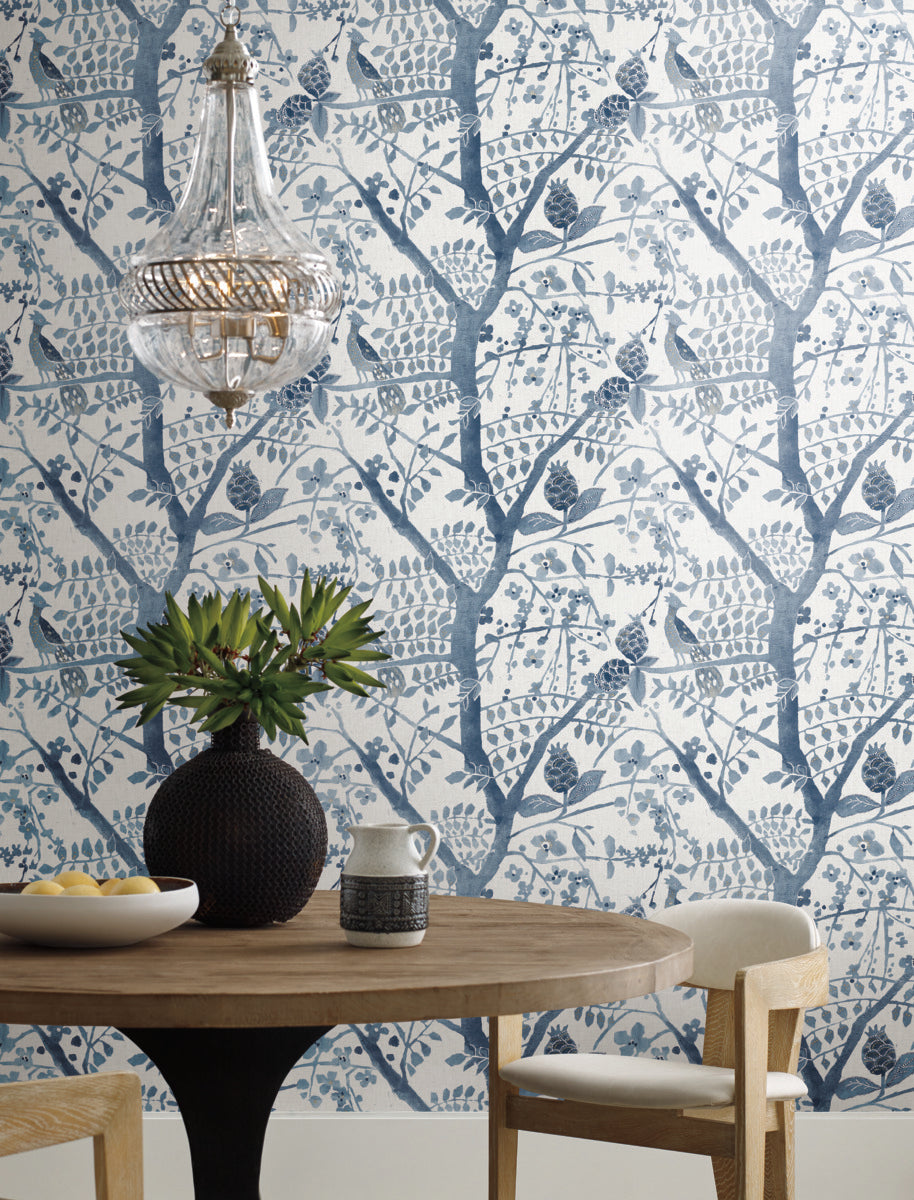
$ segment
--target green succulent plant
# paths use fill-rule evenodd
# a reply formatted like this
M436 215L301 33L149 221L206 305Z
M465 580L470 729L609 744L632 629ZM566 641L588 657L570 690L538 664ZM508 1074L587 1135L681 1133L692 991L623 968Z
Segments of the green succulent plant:
M142 707L136 724L146 724L168 704L193 709L191 720L210 733L221 730L248 714L258 721L272 741L279 729L307 741L303 723L307 714L298 706L307 696L336 687L358 696L368 696L366 688L386 686L354 664L389 659L389 654L366 647L384 634L371 628L365 615L372 601L357 604L337 616L352 587L341 587L322 576L313 583L305 571L297 607L262 578L257 579L267 607L251 612L251 594L234 591L226 603L218 592L199 600L191 595L186 611L166 592L165 620L132 634L120 633L136 654L117 663L138 687L118 697L118 709Z

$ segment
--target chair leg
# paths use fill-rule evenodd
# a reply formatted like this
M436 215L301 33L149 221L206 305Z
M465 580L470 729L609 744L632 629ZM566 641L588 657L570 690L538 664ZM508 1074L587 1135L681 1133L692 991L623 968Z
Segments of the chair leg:
M766 1141L764 1200L795 1200L795 1108L791 1103L783 1105L782 1128L768 1133Z
M143 1200L141 1089L139 1077L119 1072L110 1078L117 1080L116 1103L104 1128L93 1136L96 1200Z
M519 1089L503 1080L500 1075L500 1067L521 1057L522 1049L522 1015L490 1017L489 1025L489 1200L516 1200L517 1131L506 1126L506 1104L508 1096L518 1094Z
M717 1197L717 1200L735 1200L736 1188L735 1164L733 1158L712 1157L712 1164Z

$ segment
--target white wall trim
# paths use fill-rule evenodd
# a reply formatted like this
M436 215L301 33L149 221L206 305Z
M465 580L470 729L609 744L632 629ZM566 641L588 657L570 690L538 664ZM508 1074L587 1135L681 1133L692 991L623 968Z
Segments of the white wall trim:
M331 1196L347 1200L486 1200L486 1122L485 1113L383 1114L275 1114L268 1132L262 1180L264 1200L300 1200L304 1196ZM909 1200L914 1192L914 1112L904 1113L799 1114L798 1122L797 1200L858 1200L877 1191L880 1200ZM653 1200L658 1196L675 1196L677 1200L713 1200L709 1161L698 1157L521 1133L517 1200L555 1200L556 1195L602 1195L609 1180L617 1200ZM93 1200L90 1141L0 1160L0 1194L13 1200ZM147 1114L144 1120L146 1200L192 1200L188 1149L180 1120L175 1114Z

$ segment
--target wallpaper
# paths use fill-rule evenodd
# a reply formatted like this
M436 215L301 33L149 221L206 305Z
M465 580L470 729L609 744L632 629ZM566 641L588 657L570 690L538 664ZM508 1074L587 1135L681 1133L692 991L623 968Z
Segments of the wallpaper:
M157 781L206 744L174 711L142 730L115 708L122 630L159 618L165 595L255 586L258 573L289 590L306 566L352 584L385 631L384 693L317 697L308 713L309 742L275 747L308 776L327 810L331 847L322 886L336 885L357 819L433 820L443 833L432 890L646 914L694 896L762 896L807 907L830 948L834 1003L808 1015L801 1061L811 1109L907 1109L914 1073L912 918L912 552L914 393L911 389L914 61L906 0L532 0L245 0L240 34L262 63L259 88L272 172L286 211L338 264L347 298L330 353L308 376L251 402L230 432L204 397L167 388L132 358L115 287L128 259L173 209L189 170L202 91L200 65L218 36L217 9L183 0L3 0L0 72L0 614L0 858L6 879L78 861L100 872L141 868L142 816ZM291 1111L484 1108L486 1029L482 1019L335 1029L290 1074L278 1103ZM527 1049L698 1057L702 1017L698 996L676 992L600 1009L529 1015ZM131 1063L142 1072L149 1108L171 1103L159 1077L133 1047L108 1028L0 1028L0 1079Z

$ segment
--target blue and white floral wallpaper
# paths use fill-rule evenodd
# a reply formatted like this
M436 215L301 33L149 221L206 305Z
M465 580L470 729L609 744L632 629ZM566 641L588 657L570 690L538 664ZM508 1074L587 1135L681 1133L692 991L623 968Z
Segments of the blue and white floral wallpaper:
M330 356L309 377L253 402L229 432L202 396L171 392L131 357L115 289L127 258L171 211L189 170L202 87L199 67L217 36L216 8L185 0L0 0L0 243L3 252L0 382L0 854L7 879L78 860L102 871L140 867L143 810L158 779L203 745L174 713L143 731L115 709L121 629L159 618L164 594L251 586L259 572L288 587L306 566L338 575L375 604L390 653L385 692L362 702L336 693L313 706L309 744L279 747L312 781L327 809L332 846L323 886L336 883L353 819L434 820L444 833L434 889L643 913L704 894L775 897L809 908L830 946L835 1002L809 1016L801 1061L813 1109L907 1109L914 1079L912 834L914 681L912 387L914 52L907 0L531 0L245 0L242 36L262 62L260 89L273 176L288 212L338 262L348 297ZM484 1106L485 1021L338 1028L304 1058L279 1097L288 1110L471 1109ZM528 1047L696 1057L702 1013L695 998L663 995L618 1008L531 1015ZM170 1103L156 1072L110 1029L0 1027L0 1078L30 1077L129 1062L142 1071L151 1108ZM61 635L56 647L40 631L38 613Z

